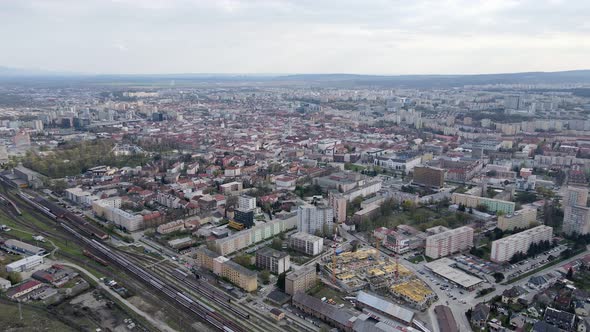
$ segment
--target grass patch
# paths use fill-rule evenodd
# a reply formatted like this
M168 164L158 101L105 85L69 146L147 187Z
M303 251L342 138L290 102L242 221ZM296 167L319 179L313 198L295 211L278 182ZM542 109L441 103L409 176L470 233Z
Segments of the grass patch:
M319 299L326 297L326 299L333 299L336 303L341 304L345 302L342 299L343 294L331 288L325 286L321 284L319 284L311 289L310 288L309 294Z
M406 260L413 263L416 264L425 260L425 259L423 255L417 255L412 257Z
M14 303L8 304L0 301L0 325L2 326L2 330L6 331L10 330L21 331L76 331L76 330L63 323L50 314L39 308L35 308L27 304L21 304L22 314L22 321L20 318L18 305Z

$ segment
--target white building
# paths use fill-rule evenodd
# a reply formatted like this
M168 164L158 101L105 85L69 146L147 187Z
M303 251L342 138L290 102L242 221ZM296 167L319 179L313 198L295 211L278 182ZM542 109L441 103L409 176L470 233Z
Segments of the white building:
M442 257L461 251L469 249L473 246L473 236L474 232L472 228L465 226L463 226L458 228L444 231L440 233L432 235L426 238L426 245L425 252L426 256L435 259Z
M41 256L33 255L19 260L12 263L6 265L6 272L22 272L30 270L35 267L42 264L44 262L44 258Z
M248 211L253 210L256 208L256 198L254 197L249 196L245 195L240 195L238 199L238 205L239 209Z
M298 232L290 236L289 243L290 247L295 250L310 255L314 256L320 254L323 250L323 238L317 236L302 232Z
M542 241L551 241L553 236L553 231L552 227L542 225L492 242L492 247L490 259L495 262L500 262L498 263L509 261L517 252L526 253L531 245L531 244L538 243Z
M588 189L586 188L575 187L569 186L563 200L564 212L563 229L564 233L569 234L577 233L578 234L586 234L590 233L590 209L586 205L588 197Z
M298 208L297 217L297 227L298 231L310 234L322 233L326 232L332 232L334 223L334 218L333 211L331 207L306 204Z
M10 285L12 285L10 281L0 277L0 290L6 290L12 286Z

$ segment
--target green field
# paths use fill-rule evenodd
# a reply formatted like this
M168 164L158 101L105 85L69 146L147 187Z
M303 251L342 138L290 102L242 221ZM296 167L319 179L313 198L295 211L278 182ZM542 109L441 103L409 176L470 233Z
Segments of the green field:
M22 320L20 318L18 305L15 303L8 303L3 300L0 304L0 325L3 331L65 331L77 331L58 320L52 315L41 309L24 304L21 306Z

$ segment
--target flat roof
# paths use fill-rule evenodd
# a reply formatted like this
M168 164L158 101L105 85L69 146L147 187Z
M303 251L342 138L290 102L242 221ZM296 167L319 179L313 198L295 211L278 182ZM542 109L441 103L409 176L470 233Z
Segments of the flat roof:
M411 324L414 316L414 312L408 309L402 307L371 294L361 291L357 294L357 301L372 308L376 309L402 321Z
M484 281L476 277L470 275L458 269L450 266L456 264L456 262L448 258L441 258L441 259L425 264L426 267L435 273L465 288L469 288L474 286Z

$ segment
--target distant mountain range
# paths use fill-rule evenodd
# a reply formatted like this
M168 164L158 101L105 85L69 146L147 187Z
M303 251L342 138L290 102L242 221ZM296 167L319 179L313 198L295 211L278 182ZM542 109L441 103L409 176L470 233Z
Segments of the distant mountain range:
M197 83L238 84L287 85L291 84L300 85L342 87L378 87L439 88L461 87L465 85L500 84L539 84L590 83L590 70L579 70L552 72L535 72L492 74L462 75L366 75L344 74L297 74L293 75L275 74L195 74L113 75L95 75L49 71L33 69L20 69L5 67L0 67L0 81L25 82L64 82L86 84L116 82L141 83L156 83L175 82L181 84Z

